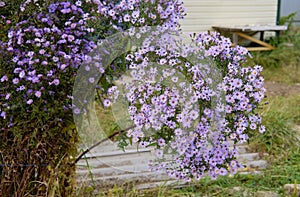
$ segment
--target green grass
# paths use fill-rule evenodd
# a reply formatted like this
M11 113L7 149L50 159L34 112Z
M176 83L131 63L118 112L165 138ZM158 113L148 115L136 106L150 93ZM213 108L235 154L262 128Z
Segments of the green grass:
M212 181L208 177L198 182L194 182L195 186L193 186L181 189L170 189L166 190L159 196L217 196L221 197L226 196L234 196L239 197L244 195L242 194L246 194L246 196L252 196L258 191L273 191L279 194L283 195L283 185L289 183L294 183L295 181L300 184L300 154L299 149L291 156L289 161L280 162L280 165L272 165L269 169L265 170L263 175L236 175L232 178L228 177L222 177L216 180ZM142 192L141 196L156 196L161 189L162 188ZM237 186L240 190L234 190Z
M264 108L257 111L263 117L263 123L266 127L266 132L262 135L256 132L251 138L250 145L254 151L267 152L270 154L275 154L279 155L282 154L292 147L299 145L299 136L300 132L297 125L300 125L300 96L294 96L285 97L281 96L266 98L265 100L268 104L262 107Z
M253 58L250 62L251 64L255 63L263 66L264 68L263 75L267 81L272 81L290 84L296 83L300 83L300 55L299 57L300 51L300 27L291 27L286 33L279 38L279 40L275 38L271 39L270 43L277 46L276 50L270 51L252 52Z
M282 66L277 68L273 66L267 66L269 65L264 66L264 70L262 74L265 76L265 80L268 81L272 81L281 83L290 84L300 83L300 78L298 77L300 74L300 64L296 65L296 64L292 65L288 65ZM299 53L300 55L300 50Z
M124 106L115 106L115 105L119 105L121 104L116 103L113 108L111 107L105 108L99 104L95 102L95 112L92 112L91 115L96 117L89 120L90 121L86 123L88 129L82 130L80 134L81 140L82 143L87 145L89 146L96 143L97 142L120 130L129 127L129 118L126 114L123 108L122 107Z

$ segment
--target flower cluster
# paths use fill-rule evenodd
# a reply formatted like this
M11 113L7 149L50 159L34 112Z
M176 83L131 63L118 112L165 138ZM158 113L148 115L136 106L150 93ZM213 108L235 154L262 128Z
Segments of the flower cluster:
M124 0L116 1L107 0L103 1L95 1L93 2L99 6L97 12L106 17L110 22L113 27L118 30L123 30L128 29L133 26L135 27L150 26L163 25L165 29L174 30L179 27L179 20L183 18L185 14L185 10L183 5L183 1L179 0Z
M0 125L3 130L13 126L16 122L15 113L28 114L35 111L48 113L58 118L67 111L73 110L75 115L86 115L88 103L89 91L84 87L96 86L104 106L108 107L122 96L129 102L128 111L134 127L126 132L125 138L144 147L155 146L156 155L161 164L151 166L152 170L165 170L171 177L188 180L202 178L207 171L212 178L236 172L241 165L236 161L237 149L229 146L229 141L236 143L248 141L250 129L263 133L265 129L261 124L261 117L254 112L264 96L263 79L261 75L262 66L242 67L249 55L248 51L241 46L232 47L230 40L214 32L206 32L192 36L192 43L184 43L182 39L172 35L180 35L179 20L185 15L182 0L126 0L100 1L96 0L92 3L98 7L91 14L84 12L81 0L74 3L62 2L49 5L47 13L40 12L25 20L13 25L7 33L7 41L0 42L0 51L5 53L4 66L0 71ZM117 31L121 31L134 40L142 39L142 45L112 62L108 59L119 51L109 51L110 42L103 46L103 54L92 55L93 50L97 48L94 42L86 38L94 33L94 28L88 26L91 19L98 19L105 30L107 24ZM79 84L80 101L84 107L72 105L72 88L79 67L84 62L88 64L84 65L82 78L85 84ZM122 89L115 84L126 71L130 80L122 80ZM27 0L19 9L24 10L28 4L36 1ZM1 24L11 24L9 20L2 17ZM171 153L171 162L163 162ZM121 50L127 47L120 39ZM0 2L0 10L6 3ZM103 31L106 37L112 33ZM60 115L55 116L55 109ZM149 26L157 26L155 30ZM140 27L138 32L134 27Z
M59 101L66 110L70 108L71 102L71 88L73 84L74 76L81 62L85 59L85 55L93 49L95 44L84 37L92 30L86 27L87 20L89 19L89 14L85 13L79 5L68 2L50 4L48 13L39 13L28 19L20 22L13 26L7 33L8 41L5 48L10 58L5 62L6 66L1 69L0 83L1 83L0 93L1 103L0 110L2 119L9 117L10 125L14 122L13 115L17 109L25 109L25 113L30 111L30 106L36 103L46 112L56 104L50 102L52 97L57 105ZM4 125L6 121L1 121Z
M262 134L265 128L261 124L261 117L253 112L264 97L263 78L260 74L262 70L262 66L248 67L242 67L243 62L247 60L249 53L245 48L239 46L233 47L229 39L221 36L215 32L205 32L195 36L191 44L185 44L173 38L159 29L146 39L140 49L127 55L126 58L131 79L122 81L125 87L124 95L129 103L129 113L135 127L126 133L127 138L143 147L156 146L156 156L161 163L157 165L152 164L151 170L165 170L169 176L189 181L193 178L200 179L207 171L212 178L236 172L241 166L236 159L237 153L236 147L231 148L228 142L241 143L248 141L248 134L250 130L259 130ZM170 153L173 158L171 162L162 162ZM159 33L159 39L155 39Z

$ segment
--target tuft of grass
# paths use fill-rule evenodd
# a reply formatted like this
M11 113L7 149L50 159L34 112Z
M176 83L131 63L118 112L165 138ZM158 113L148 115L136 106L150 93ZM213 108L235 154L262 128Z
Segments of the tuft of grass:
M272 81L287 84L293 84L300 83L300 61L299 59L299 63L291 64L284 65L276 67L263 63L257 63L264 65L264 69L262 73L265 78L266 81ZM300 51L299 49L299 53L300 55Z
M258 64L264 67L263 75L267 81L272 81L290 84L295 83L300 83L300 55L299 57L300 51L300 27L290 27L286 33L280 37L278 41L278 45L276 49L272 51L266 51L252 52L253 57L250 61L250 63Z
M279 96L275 97L267 98L265 100L269 103L261 109L258 113L262 114L263 123L266 127L266 131L263 135L256 132L251 139L250 146L256 151L267 152L273 155L282 155L289 148L296 146L300 144L299 137L300 132L296 129L300 122L300 96L290 96L286 97Z

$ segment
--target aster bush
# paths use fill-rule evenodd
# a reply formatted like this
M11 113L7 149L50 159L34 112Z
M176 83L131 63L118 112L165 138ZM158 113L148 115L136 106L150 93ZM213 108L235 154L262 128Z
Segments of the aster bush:
M118 79L122 85L109 87L106 96L103 100L105 107L114 106L120 97L128 101L128 112L133 126L119 138L119 145L123 148L129 144L134 143L141 147L154 146L158 162L150 163L150 170L165 170L170 177L184 180L199 179L208 173L213 178L236 172L242 165L238 163L235 144L246 142L249 138L249 131L256 130L263 133L265 129L261 124L261 117L254 112L259 103L264 97L263 78L261 74L262 66L242 67L250 55L244 47L233 47L229 39L225 38L214 32L206 32L196 35L192 35L192 43L184 44L181 39L176 39L170 34L164 31L162 27L157 27L157 29L143 28L140 33L153 32L145 38L141 48L127 54L125 64L128 72ZM234 143L233 148L229 146L230 140ZM136 33L132 36L131 41L136 37Z
M58 2L52 1L26 0L28 1L0 2L1 18L0 22L1 28L1 62L0 79L1 83L0 94L1 141L1 196L14 194L18 196L29 195L44 195L53 192L54 195L68 195L66 190L70 184L70 176L74 172L74 168L70 168L69 163L76 150L77 135L72 118L72 86L80 64L89 58L86 54L92 51L95 46L94 41L135 25L139 26L150 21L154 24L172 20L174 26L178 27L178 21L181 16L173 15L173 12L162 14L163 9L183 9L182 2L176 3L161 1L140 2L136 1L88 1ZM100 82L102 87L110 88L112 74L116 70L108 68L106 76ZM150 5L146 12L137 11L145 8L144 2ZM116 59L114 63L116 68L122 68ZM52 188L58 180L59 190ZM119 14L113 15L115 9ZM126 13L131 15L129 21Z
M84 57L93 47L93 42L86 37L92 31L86 27L89 14L85 13L79 3L62 2L49 4L49 7L41 9L33 9L30 16L23 20L23 16L9 22L9 15L3 18L5 23L1 23L7 31L1 45L1 62L0 79L1 83L0 94L0 110L1 120L0 124L2 141L1 142L1 195L7 195L14 193L21 197L27 193L38 195L44 194L52 190L51 186L45 187L46 183L51 185L50 175L55 174L52 181L58 179L61 186L61 195L66 195L66 189L70 185L68 176L75 170L68 167L70 156L76 153L77 134L72 119L71 101L72 87L77 70ZM37 1L33 4L29 0L20 5L21 13L30 7L37 7Z
M106 86L100 83L98 89L99 100L106 107L113 107L120 97L128 101L128 113L132 124L119 139L119 145L122 149L132 142L142 147L154 146L158 163L150 163L151 170L164 170L172 177L185 180L198 179L204 176L207 171L212 178L235 172L242 166L236 159L237 155L236 144L246 142L249 138L250 131L254 130L263 133L265 129L261 124L261 117L254 111L264 97L263 78L261 74L262 66L243 67L250 55L246 48L238 46L232 47L231 41L214 32L206 32L199 34L191 34L192 43L188 44L184 43L182 39L176 39L176 36L182 36L179 28L169 29L170 20L153 28L146 26L139 28L130 28L124 35L120 35L125 41L121 39L117 41L112 38L108 43L117 42L121 45L129 39L133 43L139 43L135 39L141 40L137 48L128 52L124 44L123 48L126 54L120 62L108 60L115 58L107 43L98 45L99 53L110 57L100 60L94 61L92 57L86 63L92 66L96 64L96 69L92 69L88 66L83 72L87 79L79 79L87 84L94 84L93 80L89 82L91 74L100 67L102 71L101 76L106 79ZM89 111L85 106L75 102L75 108L77 113ZM113 13L108 11L115 21L121 13L117 13L117 9L113 9ZM81 95L77 100L87 101L89 96L85 97ZM174 8L175 13L168 16L181 16ZM230 141L234 144L233 148L229 147ZM119 80L122 86L116 86ZM178 27L175 22L173 26Z
M95 96L88 91L96 89L96 100L106 107L112 106L122 98L128 102L128 113L131 120L131 129L120 136L119 141L121 148L133 142L143 147L154 146L159 163L151 163L151 170L164 170L172 177L188 180L201 178L207 171L212 178L236 171L240 166L236 159L237 150L229 148L229 139L235 143L248 141L248 130L264 131L260 116L254 112L264 95L263 80L260 66L243 68L243 64L249 55L246 49L238 46L232 48L230 40L212 32L191 35L191 43L187 44L182 41L179 21L186 14L181 0L166 0L67 1L57 2L47 1L29 0L15 2L16 4L0 2L0 23L1 27L0 54L0 98L1 160L2 164L0 171L2 173L0 193L8 196L15 192L18 196L50 194L51 186L45 187L58 180L60 187L60 195L67 195L67 191L74 168L69 165L76 152L77 133L73 119L87 115L90 110L87 106L89 101L95 102ZM105 43L98 39L112 39L115 33L122 35L118 43ZM79 89L72 89L77 76L83 83ZM110 46L119 45L120 51L110 51ZM77 98L73 98L74 92L82 94ZM83 75L77 73L80 69L84 70ZM131 79L126 81L125 74ZM99 49L103 52L95 55ZM85 88L87 83L91 87Z
M261 124L261 118L254 111L258 104L264 97L263 79L260 73L263 67L257 66L253 68L247 67L243 68L242 64L247 60L248 52L244 47L232 47L229 39L225 38L214 32L206 32L194 36L194 41L198 47L204 50L202 58L210 58L217 70L213 70L213 66L196 63L186 62L178 70L188 70L186 75L191 84L182 84L180 91L153 87L155 93L138 95L138 99L133 99L131 117L137 126L136 130L130 130L127 136L144 146L155 144L157 157L163 161L168 158L168 154L172 153L172 161L151 166L155 170L164 170L172 177L189 181L192 177L198 179L204 176L206 171L213 178L236 172L241 165L236 160L237 152L235 145L231 149L228 142L233 140L234 144L246 142L249 137L247 133L251 130L258 130L263 133L265 128ZM149 138L143 136L143 130L146 126L156 130L162 130L167 132L157 132ZM182 63L182 59L168 56L162 56L167 61ZM221 76L214 75L210 72L221 72ZM143 103L149 95L151 101ZM176 82L176 75L171 81ZM217 84L211 85L213 80ZM141 93L148 92L144 89ZM206 69L210 74L205 73Z

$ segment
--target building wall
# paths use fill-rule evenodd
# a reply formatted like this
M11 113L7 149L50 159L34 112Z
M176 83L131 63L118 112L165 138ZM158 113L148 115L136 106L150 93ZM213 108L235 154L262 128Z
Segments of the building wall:
M294 19L294 24L299 25L300 25L300 0L281 0L280 16L287 16L292 13L296 12L296 15Z
M183 0L186 9L187 15L185 19L181 21L183 31L187 33L190 32L200 32L210 30L211 26L218 25L249 25L253 24L270 25L276 25L277 7L277 0Z

